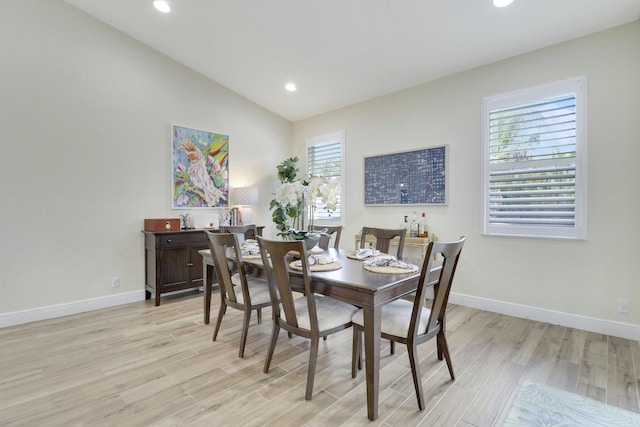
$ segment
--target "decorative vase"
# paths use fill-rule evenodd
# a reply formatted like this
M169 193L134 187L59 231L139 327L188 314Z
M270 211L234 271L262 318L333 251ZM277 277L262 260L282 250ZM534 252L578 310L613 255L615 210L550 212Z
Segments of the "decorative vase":
M288 234L289 240L300 240L305 242L306 247L307 251L317 245L321 237L320 233L313 232L299 231L295 231Z
M317 245L320 239L320 235L314 234L310 235L307 235L302 239L305 243L307 250L311 249Z

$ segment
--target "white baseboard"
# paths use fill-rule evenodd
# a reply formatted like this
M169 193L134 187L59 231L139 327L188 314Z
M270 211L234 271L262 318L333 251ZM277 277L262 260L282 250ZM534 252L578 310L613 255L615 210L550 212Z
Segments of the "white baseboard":
M516 317L528 319L607 335L614 336L636 341L640 341L640 325L626 323L589 317L507 302L451 292L449 300L450 303Z
M145 290L122 293L101 297L42 307L7 313L0 313L0 328L54 318L125 304L133 302L141 301L145 299Z

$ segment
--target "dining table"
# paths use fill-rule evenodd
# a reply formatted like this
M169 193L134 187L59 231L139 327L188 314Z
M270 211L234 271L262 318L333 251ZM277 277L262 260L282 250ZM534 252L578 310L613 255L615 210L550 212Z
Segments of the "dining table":
M323 254L341 264L341 268L330 271L310 271L314 292L352 304L363 309L364 319L365 370L368 418L375 421L378 416L378 403L381 341L381 308L385 304L415 292L420 275L422 260L404 259L419 266L419 271L399 274L379 273L366 270L363 266L363 262L348 256L351 251L340 249L328 248ZM210 250L200 250L203 260L203 274L205 295L204 308L205 323L209 322L212 285L207 277L207 267L213 265L213 261ZM264 274L262 261L259 257L243 258L244 267L258 274ZM302 285L302 272L291 269L290 274L292 286ZM439 267L435 267L429 274L427 279L430 284L436 283L439 278Z

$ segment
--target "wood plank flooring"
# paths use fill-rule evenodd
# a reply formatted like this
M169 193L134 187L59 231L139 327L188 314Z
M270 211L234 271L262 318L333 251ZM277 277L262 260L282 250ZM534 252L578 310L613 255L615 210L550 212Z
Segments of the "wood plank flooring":
M420 346L422 378L427 409L418 411L405 347L398 344L395 356L389 354L388 342L383 341L380 381L379 418L375 423L367 420L364 372L354 379L350 376L351 329L332 336L320 346L313 400L304 401L309 341L296 337L289 339L282 331L270 373L261 372L271 329L270 310L263 312L263 324L258 325L254 314L244 359L237 358L241 319L240 312L228 308L216 343L211 340L218 305L217 294L213 297L212 324L202 324L202 293L164 297L159 308L149 301L23 325L0 329L0 425L5 426L293 426L424 425L477 427L501 425L522 382L529 380L543 383L639 413L640 348L638 342L451 305L448 310L448 339L457 380L451 382L445 363L437 360L434 340Z

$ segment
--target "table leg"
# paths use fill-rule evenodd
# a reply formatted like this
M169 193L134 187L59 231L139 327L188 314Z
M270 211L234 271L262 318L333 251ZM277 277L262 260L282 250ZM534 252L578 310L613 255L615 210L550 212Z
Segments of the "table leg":
M363 308L364 320L365 350L367 400L368 418L372 421L377 419L378 415L379 374L380 370L381 323L381 306L369 306Z
M207 273L208 273L208 265L203 257L203 274L204 296L204 323L209 325L210 319L211 296L212 292L212 285Z

